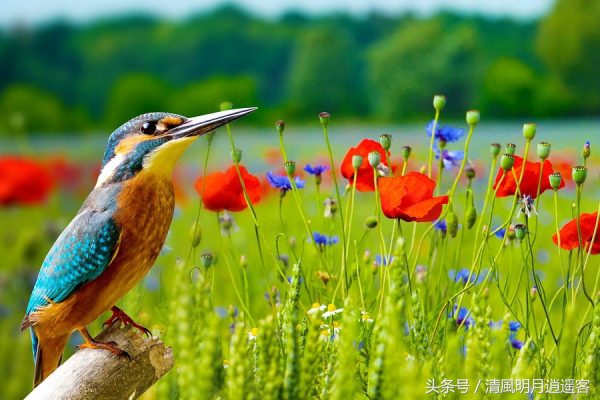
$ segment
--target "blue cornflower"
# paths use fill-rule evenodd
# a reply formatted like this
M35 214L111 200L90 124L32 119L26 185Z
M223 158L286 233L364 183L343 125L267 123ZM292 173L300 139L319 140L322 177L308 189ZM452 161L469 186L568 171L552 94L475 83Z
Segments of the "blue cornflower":
M436 127L435 139L439 141L443 141L447 143L451 142L455 142L459 140L464 134L464 130L460 128L456 128L451 126L446 126L438 124ZM432 120L425 128L428 136L431 137L434 121Z
M443 165L445 169L450 169L456 167L460 165L460 161L464 158L464 152L460 150L449 151L444 149L441 153ZM436 159L440 159L440 150L436 148Z
M521 341L517 339L512 335L511 336L509 339L511 345L514 349L519 350L522 348L524 343Z
M460 307L457 312L458 305L454 305L451 315L448 317L456 319L457 326L465 326L465 329L469 330L468 329L475 324L475 320L471 316L469 310L465 307Z
M332 245L338 243L339 239L337 236L328 236L315 231L314 233L313 231L313 239L315 243L321 247L324 246L328 245Z
M510 321L509 324L509 328L511 332L517 332L521 327L521 323L517 321Z
M519 350L523 347L523 342L517 339L516 336L521 327L521 323L517 321L510 321L509 324L510 333L509 336L509 341L511 345L514 349Z
M438 220L434 225L434 229L438 230L445 234L447 231L447 224L445 220Z
M469 269L463 268L457 271L453 269L449 270L448 273L449 278L453 280L456 283L460 281L465 285L469 280L470 275L470 282L478 284L482 283L487 273L487 270L482 270L478 276L475 273L471 274Z
M291 276L287 276L287 278L286 278L288 282L288 283L292 284L293 280L293 277ZM303 277L300 277L299 280L299 284L302 284L304 281Z
M267 179L269 183L272 187L280 190L283 192L285 192L292 189L291 183L289 177L285 175L277 175L270 171L267 174ZM296 187L300 189L304 187L304 182L297 175L294 180L295 180Z
M391 256L388 258L384 256L378 255L376 255L375 261L375 265L378 266L386 266L393 262L393 256Z
M329 167L325 165L315 165L314 167L309 164L308 164L304 167L304 171L312 175L319 176L321 176L323 172L329 170Z
M502 228L497 231L496 231L494 235L499 238L502 239L503 239L505 234L506 234L506 229L504 228ZM494 229L495 231L495 228Z

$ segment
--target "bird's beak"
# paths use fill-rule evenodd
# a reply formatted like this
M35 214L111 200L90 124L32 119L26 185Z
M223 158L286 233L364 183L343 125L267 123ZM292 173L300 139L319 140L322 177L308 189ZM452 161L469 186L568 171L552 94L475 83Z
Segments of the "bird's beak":
M177 139L194 136L199 136L212 131L219 127L231 122L248 114L256 110L256 107L251 107L224 111L208 114L187 119L184 123L172 129L168 132L168 136L171 136L171 139Z

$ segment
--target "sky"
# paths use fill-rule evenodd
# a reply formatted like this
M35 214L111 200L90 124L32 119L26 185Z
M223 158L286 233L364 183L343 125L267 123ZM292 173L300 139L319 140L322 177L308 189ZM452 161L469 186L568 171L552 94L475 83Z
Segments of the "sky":
M471 13L479 13L496 16L510 16L520 18L534 18L547 12L555 0L232 0L228 1L218 0L49 0L9 0L2 3L0 14L0 25L7 26L15 24L36 24L59 18L79 22L85 22L96 18L142 11L146 13L162 15L168 18L179 18L226 4L237 4L259 15L270 17L277 16L288 10L294 10L320 14L338 11L346 11L359 14L375 10L397 14L410 11L426 15L441 10L456 10Z

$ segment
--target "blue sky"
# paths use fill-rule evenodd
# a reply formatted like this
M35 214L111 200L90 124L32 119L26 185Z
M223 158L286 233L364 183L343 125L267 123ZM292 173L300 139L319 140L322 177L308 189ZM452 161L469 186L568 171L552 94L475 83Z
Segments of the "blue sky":
M411 11L426 15L441 9L448 9L499 16L511 16L521 18L529 18L541 15L549 10L555 0L336 0L234 0L227 2L240 5L258 14L266 16L276 16L287 10L293 9L313 13L325 13L335 11L348 11L357 14L375 10L397 14L402 12ZM100 16L107 16L129 12L143 11L150 13L163 15L169 18L179 18L187 14L213 8L226 2L219 0L88 0L9 0L3 2L0 14L0 24L5 26L17 23L33 24L59 18L64 18L78 22L90 20Z

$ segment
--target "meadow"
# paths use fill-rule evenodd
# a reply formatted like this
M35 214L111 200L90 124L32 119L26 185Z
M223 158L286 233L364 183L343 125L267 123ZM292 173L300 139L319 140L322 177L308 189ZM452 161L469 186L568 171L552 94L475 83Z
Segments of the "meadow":
M371 128L336 126L335 115L319 114L311 126L298 128L281 123L244 133L234 124L202 138L188 151L176 176L177 208L166 244L150 275L120 302L119 306L174 349L176 367L144 395L143 399L342 398L396 399L437 398L599 398L600 376L600 308L596 309L599 291L599 159L589 141L598 135L598 122L489 123L477 112L468 112L464 121L444 121L442 98L436 97L431 119L411 126ZM40 165L32 184L14 188L40 194L32 198L0 188L0 399L20 399L30 391L33 372L29 335L18 329L39 266L55 238L72 217L91 188L105 138L50 142L23 137L2 142L5 152L22 152L26 160ZM71 354L82 340L75 334L67 351ZM65 154L54 159L36 149ZM102 328L99 320L91 329L94 334ZM50 184L40 188L44 175Z

